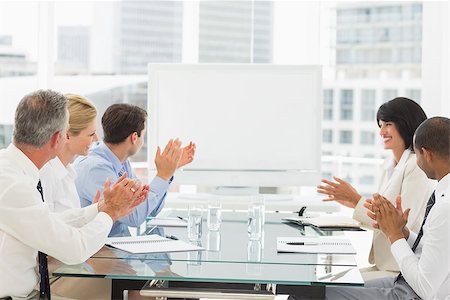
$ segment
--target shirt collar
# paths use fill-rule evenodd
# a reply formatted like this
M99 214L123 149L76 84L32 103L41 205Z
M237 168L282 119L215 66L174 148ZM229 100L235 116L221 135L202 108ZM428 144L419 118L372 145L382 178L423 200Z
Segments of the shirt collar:
M97 148L101 153L100 155L104 157L111 163L112 163L113 167L117 174L123 169L123 165L119 159L103 141L98 142L98 143L95 148Z
M18 148L13 144L12 143L8 146L7 151L11 152L11 156L13 157L14 162L18 168L22 169L23 173L37 183L39 180L39 170L33 162Z
M383 169L387 171L392 172L397 169L402 168L406 163L411 153L411 150L409 149L405 149L398 163L396 164L394 157L391 157L387 159L386 160L383 164Z
M449 173L440 180L437 185L435 192L436 200L437 200L445 195L445 194L450 192L450 173ZM446 195L447 198L450 195Z
M49 163L52 167L52 173L53 171L58 179L62 179L68 176L75 180L76 176L76 173L71 164L66 165L65 167L59 157L56 157L50 161L49 162Z

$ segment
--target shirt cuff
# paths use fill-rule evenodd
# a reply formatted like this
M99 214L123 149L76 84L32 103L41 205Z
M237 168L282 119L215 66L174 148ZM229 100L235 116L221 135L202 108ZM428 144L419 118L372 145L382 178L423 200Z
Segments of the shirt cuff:
M412 249L412 245L413 247L415 241L416 241L418 234L410 230L409 231L409 236L407 240L407 242L410 246Z
M108 225L111 230L113 223L113 221L112 219L107 213L103 212L99 212L96 218L99 219L100 219L100 221Z
M90 205L84 208L86 215L85 214L85 219L89 221L95 218L95 216L99 213L98 208L98 203L94 203L96 204Z
M365 218L365 215L367 210L364 206L364 197L361 197L354 209L353 218L354 219L362 223Z
M403 238L394 242L391 246L391 251L397 263L400 267L401 269L401 264L404 258L410 256L414 256L414 253L411 248L407 241Z
M150 189L154 191L160 192L161 191L167 191L167 190L173 179L173 176L167 181L163 179L158 176L155 176L153 180L151 181L150 185Z

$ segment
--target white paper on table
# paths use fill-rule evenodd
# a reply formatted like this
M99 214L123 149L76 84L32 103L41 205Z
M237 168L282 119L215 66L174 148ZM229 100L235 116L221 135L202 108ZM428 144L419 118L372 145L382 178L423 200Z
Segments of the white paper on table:
M204 248L194 245L188 243L180 240L175 240L162 237L158 235L146 235L144 236L140 236L114 237L108 238L105 244L125 251L137 254L138 253L172 252L191 251L195 251L204 250Z

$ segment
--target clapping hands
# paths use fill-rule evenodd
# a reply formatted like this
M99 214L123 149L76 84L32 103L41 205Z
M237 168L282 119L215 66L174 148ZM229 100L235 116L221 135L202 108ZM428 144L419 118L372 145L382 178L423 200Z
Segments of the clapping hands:
M195 153L196 148L195 144L191 142L185 147L181 148L182 143L178 138L174 140L170 140L162 152L161 151L160 147L157 148L157 152L155 158L155 162L157 170L157 176L165 180L169 180L173 175L177 169L188 164L193 161Z
M111 188L111 185L109 177L104 185L103 199L100 199L100 194L98 191L93 202L98 202L98 210L107 213L112 219L114 221L123 217L130 213L148 197L149 187L148 185L143 185L138 181L127 178L127 173L125 172Z
M378 194L373 194L373 199L367 199L364 205L368 210L367 215L376 222L372 226L383 231L392 243L399 239L409 237L409 231L406 226L410 210L408 207L404 212L401 203L401 197L397 195L396 202L396 207L386 198Z
M317 186L317 192L328 196L328 198L322 200L324 201L335 201L347 207L354 208L357 204L361 198L361 196L351 184L337 177L333 177L335 182L324 179L320 181L324 184Z

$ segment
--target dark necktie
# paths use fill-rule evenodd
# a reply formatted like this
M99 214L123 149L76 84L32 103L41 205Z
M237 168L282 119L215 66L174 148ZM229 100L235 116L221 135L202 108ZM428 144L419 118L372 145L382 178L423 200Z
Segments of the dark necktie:
M124 166L123 164L121 169L118 173L118 177L121 177L125 172L125 164Z
M425 212L424 219L421 226L419 233L411 249L414 253L423 235L423 227L426 221L428 215L432 207L435 203L435 193L434 191L427 203L426 209ZM401 272L397 277L396 281L401 280L405 280Z
M423 222L420 229L419 233L413 245L412 250L414 253L423 235L423 227L426 221L428 215L432 207L435 203L435 192L433 192L427 204Z
M40 298L42 299L46 299L50 300L51 299L50 292L50 286L48 272L48 261L47 256L46 254L39 251L38 253L39 265L39 271L41 279L40 282ZM37 185L37 189L41 195L42 202L43 201L44 201L42 185L40 179Z

